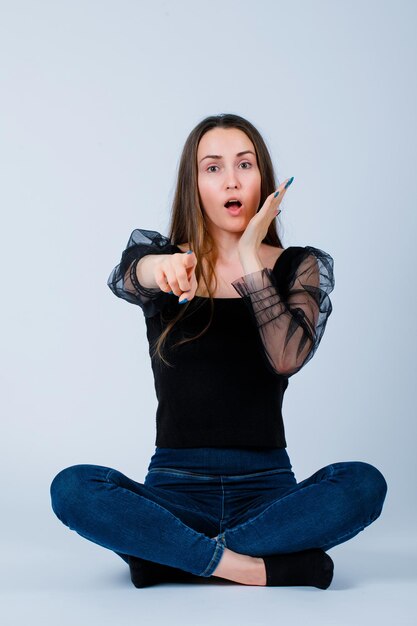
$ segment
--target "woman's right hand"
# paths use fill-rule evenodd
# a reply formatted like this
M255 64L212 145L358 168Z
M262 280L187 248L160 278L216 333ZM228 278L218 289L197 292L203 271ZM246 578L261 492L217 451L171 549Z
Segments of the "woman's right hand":
M172 291L175 295L179 297L179 301L186 299L190 301L194 296L198 286L195 274L195 270L197 263L197 259L193 251L184 253L176 253L168 255L161 255L160 260L155 266L154 271L154 278L156 282L161 290L168 293Z

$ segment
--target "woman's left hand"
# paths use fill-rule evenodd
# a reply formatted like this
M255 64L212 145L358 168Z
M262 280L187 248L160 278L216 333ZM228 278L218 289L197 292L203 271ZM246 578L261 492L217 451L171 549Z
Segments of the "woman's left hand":
M257 253L263 240L266 235L271 222L277 215L279 211L279 206L287 190L289 179L287 179L279 186L277 190L268 196L260 210L254 216L249 222L239 241L238 248L243 251L251 250ZM276 191L279 191L278 197L274 197Z

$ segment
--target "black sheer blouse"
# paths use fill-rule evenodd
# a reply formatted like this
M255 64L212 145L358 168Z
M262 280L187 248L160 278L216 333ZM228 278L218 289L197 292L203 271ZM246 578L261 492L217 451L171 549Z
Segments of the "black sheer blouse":
M333 259L328 253L311 246L299 247L293 246L283 250L273 269L265 268L238 278L231 283L245 303L262 339L263 348L270 364L277 373L284 373L288 376L297 372L312 358L318 347L324 332L328 318L332 311L332 305L329 296L335 285ZM151 317L162 310L166 302L177 297L155 289L145 287L139 284L136 273L136 266L140 259L149 254L170 254L182 251L166 237L155 231L135 229L130 237L119 264L113 270L108 279L108 285L115 295L141 307L146 317Z
M240 445L286 447L281 411L283 395L288 383L288 379L308 363L315 353L322 338L332 306L329 296L335 285L332 256L313 246L292 246L283 250L272 269L265 268L238 278L231 283L239 296L232 298L214 298L214 316L209 332L168 355L170 363L174 358L174 368L167 368L152 359L158 403L156 445L167 447L226 446ZM107 284L115 295L139 306L144 313L150 347L162 331L167 321L178 313L178 306L189 308L179 324L174 326L168 347L183 336L193 336L203 329L208 321L209 298L195 296L187 305L179 305L177 296L138 284L136 265L142 257L151 254L171 254L182 251L166 237L155 231L135 229L130 236L120 262L111 272ZM200 420L197 427L191 418L180 414L196 410ZM182 390L186 380L187 394Z

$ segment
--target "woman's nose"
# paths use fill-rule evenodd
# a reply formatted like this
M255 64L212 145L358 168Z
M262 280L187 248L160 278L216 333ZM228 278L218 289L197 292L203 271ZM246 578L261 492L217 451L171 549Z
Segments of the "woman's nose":
M238 184L238 181L236 176L233 172L233 174L226 175L227 189L231 188L235 188Z

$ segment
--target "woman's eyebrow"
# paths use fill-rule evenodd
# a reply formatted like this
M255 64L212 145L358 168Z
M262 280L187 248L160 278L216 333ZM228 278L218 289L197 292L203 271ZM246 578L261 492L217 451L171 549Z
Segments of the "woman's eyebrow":
M220 159L224 158L220 155L207 155L201 159L200 162L200 163L204 160L208 158L213 159ZM245 154L250 153L256 156L254 152L250 150L245 150L247 151L243 151L236 154L236 156L241 156Z

